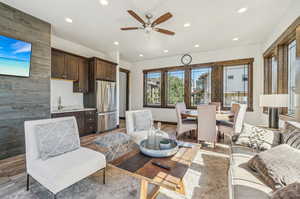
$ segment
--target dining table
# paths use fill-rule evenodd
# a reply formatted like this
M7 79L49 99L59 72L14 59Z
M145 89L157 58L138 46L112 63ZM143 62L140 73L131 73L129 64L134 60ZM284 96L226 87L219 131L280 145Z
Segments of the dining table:
M217 111L216 114L216 120L225 120L229 121L233 119L234 115L234 113L230 111ZM198 118L198 114L197 110L185 110L181 112L182 117L185 118L196 118L196 119Z
M216 121L224 120L226 121L230 121L230 122L234 120L234 113L230 111L216 111ZM185 110L181 112L182 119L183 118L193 118L197 120L198 118L198 114L197 110ZM193 137L197 140L198 140L198 134L196 131ZM219 141L222 137L219 133L216 140ZM205 117L204 115L203 117Z

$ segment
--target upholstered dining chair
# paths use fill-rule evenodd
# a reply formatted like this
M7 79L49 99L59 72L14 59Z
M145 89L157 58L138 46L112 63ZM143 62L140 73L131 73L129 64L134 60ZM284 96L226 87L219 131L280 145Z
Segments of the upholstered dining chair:
M209 105L215 105L216 107L216 111L222 110L221 109L221 102L210 102Z
M240 105L238 104L232 104L231 109L230 111L234 114L233 115L230 119L230 122L234 122L235 121L235 117L239 114L237 114L240 108Z
M234 122L220 120L218 124L218 130L223 134L231 137L232 136L241 132L242 130L243 125L247 109L247 105L245 104L233 104L233 105L235 108L234 118Z
M186 110L186 107L184 103L182 102L178 103L176 103L175 107L177 119L177 124L176 135L177 137L186 132L189 132L197 129L197 124L195 120L188 120L185 118L183 119L181 114L182 112L182 111Z
M200 105L198 106L197 107L198 117L197 121L198 125L198 141L203 141L213 143L214 148L217 140L217 135L216 116L216 106L214 105Z

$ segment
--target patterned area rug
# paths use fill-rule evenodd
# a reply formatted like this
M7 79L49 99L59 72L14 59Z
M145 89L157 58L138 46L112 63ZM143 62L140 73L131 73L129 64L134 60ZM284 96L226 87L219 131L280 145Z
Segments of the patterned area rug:
M199 151L191 167L187 172L184 178L186 197L188 199L219 199L217 198L228 199L227 173L229 161L228 158L228 147L223 145L218 145L216 149L212 149L208 147L200 150ZM129 175L117 169L109 167L107 170L107 180L106 185L102 185L102 173L98 173L81 181L70 187L64 190L57 195L58 199L139 199L140 180ZM0 187L0 198L9 199L52 199L53 195L42 186L34 181L29 192L25 191L26 176L23 174L14 178L13 182L8 182L6 186ZM162 190L161 194L156 198L163 199L185 198L174 194L169 194L170 192Z

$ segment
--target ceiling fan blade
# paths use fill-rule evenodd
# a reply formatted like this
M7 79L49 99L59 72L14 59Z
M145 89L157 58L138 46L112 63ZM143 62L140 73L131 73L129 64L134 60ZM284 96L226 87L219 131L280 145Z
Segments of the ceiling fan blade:
M154 30L161 33L169 35L175 35L175 32L170 31L165 29L157 28L154 29Z
M121 30L136 30L141 28L138 27L128 27L124 28L121 28Z
M145 25L145 21L140 17L133 11L132 10L128 10L128 13L138 21L143 24L144 27Z
M156 19L151 25L153 27L166 21L172 17L173 15L169 12L165 14Z

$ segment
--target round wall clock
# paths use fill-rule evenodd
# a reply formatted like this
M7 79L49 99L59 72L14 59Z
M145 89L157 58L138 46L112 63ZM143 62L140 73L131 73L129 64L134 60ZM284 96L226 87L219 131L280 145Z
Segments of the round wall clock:
M185 65L189 65L192 61L192 56L188 54L184 54L181 59L182 64Z

